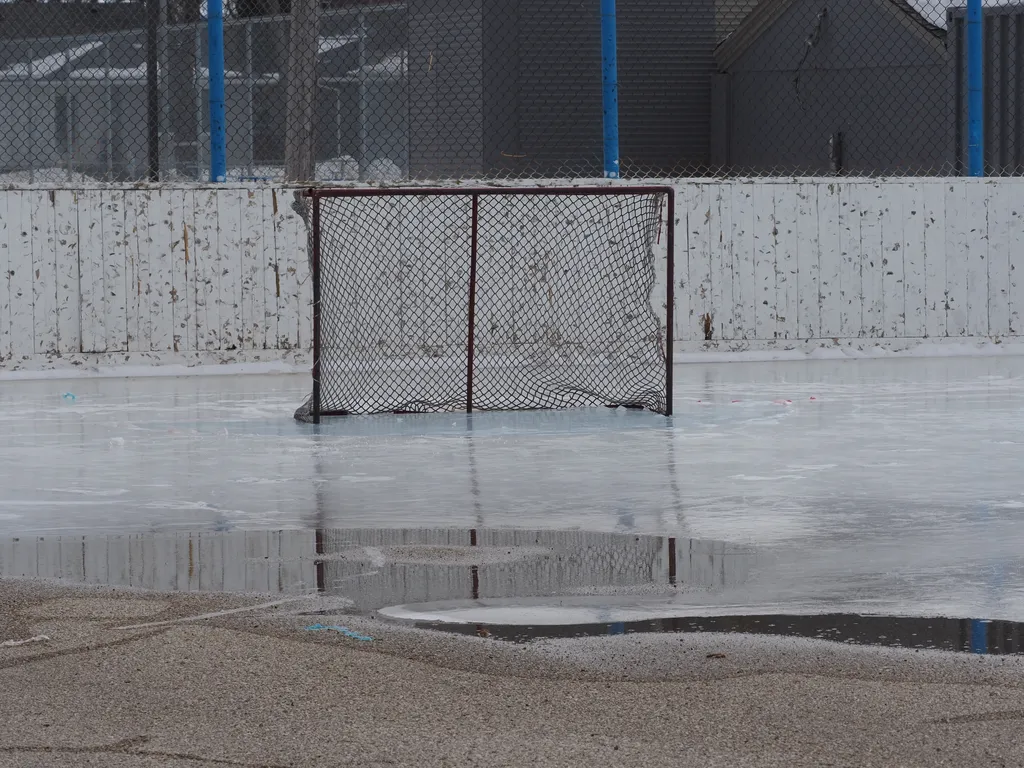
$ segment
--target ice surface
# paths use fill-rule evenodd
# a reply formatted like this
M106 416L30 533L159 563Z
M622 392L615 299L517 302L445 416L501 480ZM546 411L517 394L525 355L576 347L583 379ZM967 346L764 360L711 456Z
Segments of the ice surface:
M1024 611L1024 358L1003 357L744 363L676 366L676 417L618 410L371 417L332 420L318 427L296 423L290 415L309 391L306 375L12 381L0 382L0 536L49 533L329 527L534 527L661 533L753 545L764 554L758 577L739 587L692 598L722 611L734 606L954 615L1023 620Z

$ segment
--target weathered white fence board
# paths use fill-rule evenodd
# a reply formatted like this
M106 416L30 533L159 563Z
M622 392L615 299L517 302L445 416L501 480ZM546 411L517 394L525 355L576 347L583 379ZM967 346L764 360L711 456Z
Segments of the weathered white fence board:
M989 196L986 188L978 184L970 184L966 186L967 200L965 235L963 255L967 263L967 323L965 336L980 337L989 335L988 248L988 210Z
M926 305L925 322L926 336L939 338L947 336L947 300L948 302L946 259L946 225L945 206L946 184L921 184L924 215L924 229L923 256L925 263L925 301Z
M125 199L125 273L126 295L126 342L128 352L144 352L148 346L143 339L145 322L143 315L142 292L142 283L147 270L142 261L149 261L143 254L139 240L140 229L148 229L148 202L142 194L136 195L128 194Z
M125 216L125 191L116 189L103 192L102 214L103 248L102 253L103 295L103 321L105 333L105 346L103 352L127 352L128 305L127 288L127 238Z
M81 348L80 325L80 301L81 293L79 281L78 203L76 192L69 190L58 190L53 193L53 209L55 229L56 316L57 351L62 354L71 354L79 352Z
M12 354L15 358L33 355L35 351L34 314L32 283L32 254L31 195L23 194L8 200L9 248L9 276L11 304L11 338Z
M880 190L876 184L861 184L857 187L861 204L860 221L859 265L861 277L861 316L859 336L876 338L885 336L883 314L884 289L883 284L883 245L882 212L884 204Z
M173 351L184 352L197 350L197 338L195 320L196 297L195 292L195 266L192 257L194 250L194 199L192 190L172 190L169 201L168 224L172 232L171 255L172 283L172 299L174 327Z
M902 266L904 283L904 334L910 338L920 338L926 335L926 263L925 230L926 220L922 184L911 183L907 185L903 206Z
M817 299L819 303L820 321L820 337L826 339L840 338L842 331L842 296L841 289L842 241L840 228L841 206L841 197L839 185L834 184L817 185L817 208L809 210L809 215L817 218L818 252L814 255L818 260L819 278Z
M31 225L33 321L35 354L51 354L57 351L57 291L56 248L53 193L33 192L29 197Z
M989 329L990 334L1003 336L1011 334L1009 292L1011 278L1010 267L1013 247L1011 243L1012 233L1015 229L1012 214L1013 207L1016 203L1006 196L990 197L988 209L987 301Z
M206 351L219 348L220 334L219 262L218 245L219 203L223 203L226 211L230 194L219 195L211 190L199 190L194 193L195 216L192 243L192 260L195 270L197 349Z
M716 187L715 198L717 225L712 234L712 245L717 254L717 258L723 279L719 281L713 298L717 311L714 318L715 338L733 338L736 332L735 293L735 250L733 246L734 210L731 202L732 192L731 188L720 186Z
M879 201L880 206L881 250L879 268L881 272L882 296L882 318L881 337L900 338L905 337L906 323L906 306L903 244L904 244L904 197L887 195L883 193Z
M239 285L241 293L239 319L242 350L264 349L266 341L263 318L263 308L266 300L262 254L263 244L263 192L259 190L247 190L242 193L240 221L241 239L240 265L241 277Z
M242 304L242 202L243 190L233 190L216 202L219 213L217 220L217 245L214 255L215 271L218 283L218 294L214 304L220 309L219 326L219 349L234 351L242 348L241 316Z
M785 339L795 339L799 337L799 277L798 273L799 255L798 214L799 188L789 187L786 194L775 196L773 219L774 225L773 230L776 258L776 326L778 338Z
M686 243L689 251L688 260L691 284L696 292L691 301L691 338L700 339L704 337L706 324L711 322L714 307L712 293L715 280L720 274L713 274L714 259L711 254L712 211L709 196L709 186L701 184L688 187L688 196L689 226Z
M11 250L9 239L11 229L8 208L8 195L0 195L0 363L10 359L12 355L11 316L11 274L12 264L9 257Z
M946 307L946 335L950 337L962 337L966 335L968 310L967 281L968 268L967 259L970 246L970 224L965 215L968 209L967 192L965 185L949 184L946 192L945 207L948 214L945 218L945 245L948 255L945 267L946 280L945 285Z
M0 367L11 368L57 366L62 359L81 361L81 355L103 362L216 362L228 360L280 359L283 353L306 349L310 343L311 295L303 223L290 207L275 205L280 192L266 189L106 188L30 189L0 191ZM284 299L281 294L279 273L284 275ZM282 346L279 328L288 329Z
M106 344L102 318L103 298L102 246L103 232L100 192L91 190L80 192L78 196L79 262L81 298L80 307L80 351L85 352L104 352Z
M175 295L173 291L173 248L168 246L168 240L173 246L174 228L171 219L171 190L159 190L151 193L147 199L145 237L140 224L140 250L145 263L141 305L143 345L150 351L172 350L174 343L174 313Z
M1010 206L1011 210L1009 229L1006 235L1009 245L1009 290L1008 294L1010 334L1015 335L1021 335L1024 330L1022 323L1024 311L1024 267L1024 250L1021 246L1020 233L1024 227L1024 208L1018 198L1014 198Z
M261 327L263 338L262 349L278 349L280 313L280 284L277 255L278 249L277 227L276 223L278 194L276 190L263 190L262 195L262 251L260 255L264 289L264 298L262 307L263 319Z
M778 339L776 323L777 289L774 207L775 199L775 191L774 186L765 185L754 188L754 287L755 305L754 309L755 331L754 339Z
M821 299L819 287L821 280L819 256L818 219L816 215L819 185L804 183L797 188L796 219L793 223L794 235L796 239L796 273L795 287L797 302L796 332L794 338L819 338L821 333Z

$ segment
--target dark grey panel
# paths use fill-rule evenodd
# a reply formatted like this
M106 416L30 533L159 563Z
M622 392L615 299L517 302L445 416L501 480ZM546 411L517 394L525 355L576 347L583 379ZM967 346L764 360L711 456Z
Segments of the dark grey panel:
M409 175L424 178L447 178L476 175L482 171L483 145L483 56L481 0L449 0L440 4L431 0L415 0L408 5Z
M1018 175L1024 172L1024 143L1021 136L1024 131L1024 15L1024 5L984 8L984 137L986 173L990 175ZM955 121L957 170L963 172L966 166L967 150L967 117L966 52L964 42L964 19L962 10L950 12L950 45L956 85L956 110Z
M728 152L733 170L758 173L786 171L826 174L830 169L830 139L835 132L843 132L844 171L859 174L901 174L941 170L952 166L953 152L951 109L953 86L943 36L887 0L797 0L757 39L751 43L730 68Z
M622 0L620 4L620 107L621 151L625 165L652 168L707 166L710 158L711 77L715 69L713 57L716 31L716 16L714 0Z

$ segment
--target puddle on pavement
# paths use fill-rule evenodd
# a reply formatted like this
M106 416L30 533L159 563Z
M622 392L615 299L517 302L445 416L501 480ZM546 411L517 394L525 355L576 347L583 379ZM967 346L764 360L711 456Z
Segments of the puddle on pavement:
M646 588L671 594L677 585L698 588L737 586L747 580L755 560L753 551L720 542L628 534L507 529L322 529L310 530L149 533L121 535L29 536L0 540L0 578L39 578L166 591L235 592L298 595L316 592L351 599L355 612L368 613L390 605L448 600L542 596L601 590Z
M0 540L0 578L28 578L163 591L261 593L279 595L321 594L345 598L348 612L370 614L423 627L521 642L537 639L649 632L732 632L821 638L841 642L1001 654L1024 652L1021 623L848 615L764 616L693 616L695 605L686 601L698 592L715 593L756 581L757 553L751 549L715 541L631 534L505 529L322 529L310 530L181 532L114 535L25 536Z
M1024 623L967 619L876 616L852 614L813 614L809 615L744 615L736 616L666 617L620 621L613 620L551 624L490 623L483 621L472 623L429 620L411 622L418 627L463 634L471 634L520 643L542 639L573 638L641 633L715 633L771 635L829 640L848 644L951 651L979 654L1004 655L1024 654ZM617 606L606 605L596 610L614 614ZM531 610L522 605L523 614ZM653 606L640 606L649 610Z

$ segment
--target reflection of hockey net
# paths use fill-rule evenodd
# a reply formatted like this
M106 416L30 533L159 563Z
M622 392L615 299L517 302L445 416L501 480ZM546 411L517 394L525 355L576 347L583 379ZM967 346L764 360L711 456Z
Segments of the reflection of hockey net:
M667 539L663 537L577 531L554 531L507 529L325 529L321 538L325 562L325 585L328 592L342 584L344 593L354 601L356 610L375 610L388 605L462 599L498 598L587 593L610 588L669 583ZM471 567L475 546L513 555L509 561L488 562L485 554L479 567ZM438 556L433 565L415 561L432 550ZM443 552L448 549L463 562L455 565ZM525 549L527 554L521 559L513 556ZM406 553L412 557L412 561L402 559Z
M575 531L503 529L326 529L319 532L320 552L324 557L324 586L328 592L339 588L354 601L356 610L368 611L391 605L449 600L562 595L631 594L628 588L649 585L656 587L654 595L676 583L689 589L711 589L736 586L747 581L753 562L753 551L721 542L647 535ZM472 552L477 547L497 552L499 558L491 562L485 552L475 561ZM511 558L504 562L500 556L507 553Z
M604 187L563 189L544 188L312 190L314 306L314 395L300 418L365 413L535 409L619 405L671 413L671 389L672 231L663 221L673 219L670 187Z

